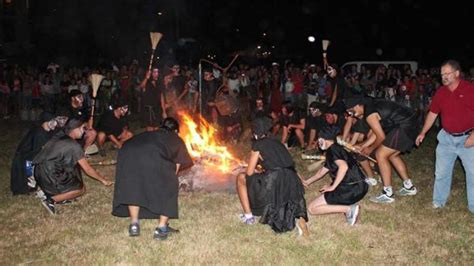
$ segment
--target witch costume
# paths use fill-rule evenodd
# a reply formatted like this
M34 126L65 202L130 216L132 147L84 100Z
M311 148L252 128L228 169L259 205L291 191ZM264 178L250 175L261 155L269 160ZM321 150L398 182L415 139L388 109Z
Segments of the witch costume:
M324 167L328 169L333 183L336 178L339 168L335 161L341 160L346 162L348 169L343 179L336 188L335 190L324 193L324 197L327 203L331 205L351 205L361 200L365 196L368 191L368 185L365 181L365 176L361 170L355 158L339 144L335 140L338 134L339 130L336 126L325 126L320 132L320 137L327 140L333 140L334 144L329 147L325 154L326 159Z
M184 143L177 133L160 129L162 130L151 132L145 132L134 137L125 143L118 153L115 185L112 215L120 217L130 217L128 206L131 205L140 207L139 214L139 219L158 219L162 215L171 218L178 218L178 178L176 172L176 165L180 163L180 169L191 167L193 163Z
M43 112L41 115L39 124L32 127L22 139L17 148L12 162L11 173L11 183L10 187L13 195L26 194L30 192L30 188L28 185L28 177L33 176L32 169L32 160L40 151L45 144L50 140L53 135L53 131L46 131L42 126L43 123L51 120L55 117L51 113Z
M257 216L261 216L260 223L270 225L275 232L280 233L295 229L295 219L302 218L308 221L303 185L295 169L295 165L289 152L281 142L273 138L263 137L254 141L252 145L252 151L259 152L261 158L258 163L264 167L264 173L256 173L246 177L246 182L251 209L253 214ZM262 136L268 133L271 128L271 120L267 118L259 118L254 121L253 129L255 135Z

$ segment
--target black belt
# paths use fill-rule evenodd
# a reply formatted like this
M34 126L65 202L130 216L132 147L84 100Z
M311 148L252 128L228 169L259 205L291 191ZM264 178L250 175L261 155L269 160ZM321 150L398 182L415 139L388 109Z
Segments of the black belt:
M450 135L454 137L458 137L468 135L472 132L473 129L472 128L468 130L460 133L449 133Z

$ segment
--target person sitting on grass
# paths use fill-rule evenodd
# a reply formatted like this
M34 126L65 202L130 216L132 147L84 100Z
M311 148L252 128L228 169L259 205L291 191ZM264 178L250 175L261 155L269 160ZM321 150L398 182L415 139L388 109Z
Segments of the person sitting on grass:
M192 166L193 162L182 139L178 136L179 124L174 118L164 118L160 130L144 132L127 141L118 153L115 190L114 191L112 215L120 217L130 217L129 236L133 237L140 235L139 219L158 219L158 225L154 232L154 239L161 240L167 239L168 234L180 232L170 227L168 223L169 219L178 219L178 171Z
M89 176L101 182L104 186L109 186L113 183L106 177L98 173L95 169L90 166L85 157L84 152L77 140L82 138L86 129L85 123L80 120L74 119L70 119L64 128L65 135L59 138L53 138L45 144L43 148L33 160L35 178L40 188L44 192L45 197L42 201L43 206L53 215L56 213L55 204L71 200L77 198L85 193L85 187L82 178L81 169Z
M290 154L283 144L278 140L273 138L267 137L272 127L272 123L271 119L266 117L254 119L252 128L255 140L252 145L252 149L246 172L238 175L236 179L236 184L237 190L244 213L240 215L240 220L246 224L252 224L256 223L256 219L253 215L261 216L259 222L270 225L275 232L280 233L292 230L296 227L298 228L298 234L306 236L309 234L306 224L307 219L306 202L304 196L304 188L301 180L295 169L295 165ZM262 165L264 170L259 172L256 171L258 162Z
M105 152L104 145L106 140L109 139L117 149L120 149L126 141L133 137L133 133L128 130L127 122L125 117L128 112L128 104L123 101L119 100L113 105L113 111L106 112L101 118L100 123L98 128L99 132L97 137L97 141L99 148L99 152L101 156L105 157Z
M355 204L362 199L366 194L368 190L368 185L365 181L365 177L358 165L356 160L341 146L335 141L340 128L333 126L325 126L319 133L318 143L321 150L326 150L326 160L325 164L315 175L304 181L304 185L308 186L312 183L323 178L328 172L332 179L332 183L323 187L320 191L323 193L309 204L309 213L312 215L317 215L335 213L345 213L348 224L352 226L356 223L360 209L359 205Z

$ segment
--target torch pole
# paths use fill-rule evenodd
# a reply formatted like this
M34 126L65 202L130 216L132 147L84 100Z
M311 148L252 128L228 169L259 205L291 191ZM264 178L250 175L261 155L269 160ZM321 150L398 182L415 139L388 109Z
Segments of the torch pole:
M198 67L199 83L199 113L202 117L202 66L201 61L200 59Z

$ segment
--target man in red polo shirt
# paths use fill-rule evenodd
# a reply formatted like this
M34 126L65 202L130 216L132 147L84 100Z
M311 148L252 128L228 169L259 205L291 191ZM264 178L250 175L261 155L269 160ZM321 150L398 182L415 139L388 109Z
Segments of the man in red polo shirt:
M420 145L426 134L440 114L442 127L437 137L439 143L436 150L435 181L433 195L433 208L444 208L450 193L452 174L455 161L458 156L461 160L466 173L466 181L468 205L470 212L474 213L474 133L472 133L474 128L474 85L467 81L460 79L461 68L458 62L453 60L449 60L441 65L441 74L443 86L439 88L433 98L430 109L421 132L416 139L416 144Z

